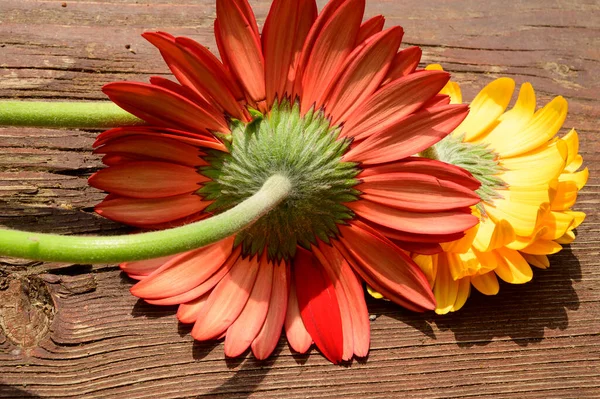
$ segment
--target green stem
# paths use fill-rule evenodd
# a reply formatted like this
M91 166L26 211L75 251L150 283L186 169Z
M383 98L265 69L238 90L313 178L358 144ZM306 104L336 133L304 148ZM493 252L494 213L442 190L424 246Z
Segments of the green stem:
M80 263L112 263L155 258L178 253L212 244L249 226L276 206L290 194L292 187L288 178L280 175L273 175L263 185L259 191L233 208L216 216L181 227L160 231L120 236L105 237L67 236L26 232L11 230L0 230L0 255L37 260Z
M0 105L0 126L15 126L61 128L104 128L122 126L141 125L143 121L120 108L112 102L105 101L89 102L56 102L34 101L9 101L1 100Z

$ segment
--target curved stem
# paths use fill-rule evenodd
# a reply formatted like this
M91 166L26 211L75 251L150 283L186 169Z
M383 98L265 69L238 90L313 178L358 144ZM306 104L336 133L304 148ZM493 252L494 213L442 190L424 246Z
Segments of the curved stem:
M11 230L0 230L0 255L37 260L82 263L112 263L135 260L149 259L179 253L211 244L242 230L270 211L289 195L292 189L289 179L281 175L273 175L266 181L258 192L233 208L216 216L181 227L160 231L122 236L103 237L85 236L65 236L50 234L41 234Z
M56 102L34 101L4 101L0 102L0 126L15 126L61 128L103 128L144 124L143 121L120 108L112 102L107 101L85 102Z

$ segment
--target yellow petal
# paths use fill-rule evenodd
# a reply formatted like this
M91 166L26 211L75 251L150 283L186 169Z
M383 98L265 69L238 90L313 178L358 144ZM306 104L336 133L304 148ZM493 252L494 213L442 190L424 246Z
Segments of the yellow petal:
M504 158L520 155L533 150L542 145L554 137L562 126L567 114L568 105L566 100L560 96L555 98L548 104L544 107L536 112L528 125L522 130L513 136L511 140L506 140L504 148L497 148L497 152Z
M470 294L471 285L469 277L459 279L458 284L458 290L456 299L454 304L451 310L453 312L458 310L462 308L466 302Z
M578 154L578 155L575 156L574 160L565 166L565 171L572 173L577 171L581 166L583 164L583 160L582 156Z
M471 247L478 233L479 227L479 223L473 227L465 232L465 235L460 239L452 242L444 243L440 244L444 252L464 253L468 251ZM479 218L480 213L477 209L473 210L473 214Z
M503 280L509 283L516 284L521 284L530 281L533 275L532 269L527 262L519 252L509 249L501 248L496 251L500 257L498 265L494 272Z
M479 142L487 143L489 148L500 154L507 148L509 148L514 136L520 134L519 132L524 129L531 120L535 112L536 102L535 94L531 84L526 83L521 86L518 98L513 108L499 117L500 123L486 135L482 135L476 140Z
M573 181L567 181L558 182L551 204L551 209L554 211L560 211L567 210L572 207L575 203L577 198L578 190L577 184Z
M533 255L524 253L520 253L530 265L543 269L549 268L550 264L548 258L546 255Z
M498 257L495 250L488 252L480 252L475 249L472 250L476 255L480 262L480 266L481 268L479 272L480 275L488 272L493 270L497 267L498 263Z
M367 283L366 288L367 286L367 291L371 297L375 298L376 299L384 299L383 295L374 289L369 285Z
M571 129L562 139L567 143L568 149L568 156L566 162L566 166L574 162L575 158L578 154L579 150L579 144L578 135L575 129Z
M499 291L499 284L495 273L489 272L484 274L472 277L471 280L472 285L480 292L485 295L496 295Z
M548 227L539 225L536 229L535 233L529 236L516 236L514 241L506 245L506 248L513 250L521 250L526 247L530 245L537 240L541 239L546 233L547 235Z
M572 231L568 231L561 237L555 240L558 243L562 245L566 245L572 243L575 239L576 237L574 232Z
M498 199L494 201L494 206L483 205L486 212L497 224L501 220L506 220L512 227L516 235L525 237L532 236L536 230L538 224L538 220L549 210L549 205L544 203L541 207L527 204L516 203L502 199Z
M550 203L549 184L545 183L545 184L532 185L528 186L510 186L505 189L497 190L497 193L507 200L509 201L533 205L540 206L544 203Z
M565 142L559 139L537 147L535 150L511 159L502 159L499 164L507 170L499 175L509 186L534 186L546 184L555 179L561 174L564 169L567 152L567 146Z
M460 254L448 253L447 255L448 265L453 279L458 280L464 277L473 275L478 273L481 268L480 262L475 253L471 249L465 253Z
M531 244L520 251L522 254L541 255L545 255L554 254L562 250L562 246L554 241L548 240L537 240Z
M587 167L579 172L571 173L562 173L559 177L559 182L567 181L571 181L575 182L578 190L581 190L586 184L589 177L589 172Z
M437 302L437 306L435 310L436 314L445 314L451 311L457 298L459 283L452 279L445 253L438 254L438 268L435 283L433 289L434 295Z
M515 87L515 81L509 78L500 78L492 82L482 89L471 103L469 114L465 120L454 130L453 134L465 134L465 141L469 142L474 140L479 136L489 131L499 123L498 119L503 113L510 101Z
M479 229L475 238L473 245L478 251L485 252L498 248L505 245L514 240L515 236L515 232L510 223L502 219L495 222L490 218L486 217L480 220Z
M449 95L451 104L462 104L462 95L460 87L458 83L451 81L449 81L440 92L440 94L444 94ZM443 71L443 67L439 64L428 64L425 69L428 70L438 70Z
M547 240L553 240L557 239L562 236L568 231L574 229L575 220L574 216L568 213L564 212L560 212L552 211L547 214L542 218L541 223L546 229L544 234L538 237Z
M428 280L430 286L433 286L436 278L437 268L437 255L427 255L415 254L411 257L415 262L421 269L424 273Z
M584 220L586 216L587 215L583 212L575 211L567 211L563 213L565 213L571 216L573 216L574 220L574 222L572 228L573 229L577 228Z

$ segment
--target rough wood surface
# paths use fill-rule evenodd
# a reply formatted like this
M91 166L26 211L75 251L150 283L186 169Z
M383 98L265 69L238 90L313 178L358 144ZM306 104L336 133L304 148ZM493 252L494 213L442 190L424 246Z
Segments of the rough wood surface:
M475 293L461 312L449 316L417 315L388 304L372 301L372 347L368 359L340 367L332 365L314 351L308 356L293 355L283 338L270 361L258 362L250 355L240 360L223 360L222 344L200 344L192 341L189 327L177 325L174 308L153 307L136 300L127 290L133 282L121 274L115 265L78 266L30 263L5 258L0 266L0 397L89 398L247 398L323 398L328 397L415 398L515 397L522 398L600 398L600 221L596 210L600 201L599 178L600 6L597 0L457 1L369 0L367 15L385 14L388 25L402 25L405 29L404 43L424 48L424 63L442 62L463 85L467 100L493 77L510 76L520 83L532 81L540 104L559 94L566 97L571 108L564 128L577 127L591 178L575 207L589 214L574 244L551 259L551 269L535 272L534 282L521 286L502 285L500 295L489 298ZM33 0L0 0L0 99L102 99L101 84L122 79L146 80L149 75L168 73L157 52L138 35L145 30L163 30L192 37L214 48L211 26L216 11L212 0L105 0L87 1ZM96 131L0 128L0 225L43 232L110 234L124 231L122 227L93 215L92 208L104 195L86 185L86 177L101 166L98 158L89 152ZM252 0L260 23L264 20L270 1Z

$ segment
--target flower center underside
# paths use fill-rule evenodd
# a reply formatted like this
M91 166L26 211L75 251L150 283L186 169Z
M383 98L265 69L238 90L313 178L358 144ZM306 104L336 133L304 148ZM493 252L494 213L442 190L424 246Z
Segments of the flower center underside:
M311 111L301 118L298 104L283 103L275 104L268 115L253 112L254 120L247 124L237 121L231 121L232 135L227 137L230 153L211 152L207 158L210 166L201 169L201 173L213 180L198 191L205 199L215 201L207 210L211 212L219 213L233 207L258 191L265 181L274 174L282 174L289 178L293 186L293 193L278 206L247 229L237 234L236 243L241 244L245 254L258 254L265 248L272 259L290 258L294 256L298 244L308 248L317 238L326 241L338 234L337 224L354 217L352 213L343 203L357 200L360 192L353 188L358 182L354 177L360 172L355 163L342 162L341 158L350 143L348 139L338 139L339 129L331 126L322 113Z
M488 148L487 144L475 144L464 141L464 135L450 135L434 145L433 151L426 151L420 155L427 157L437 159L444 162L461 167L471 173L481 183L481 187L476 191L482 201L477 206L484 216L483 202L493 204L493 200L502 197L498 190L504 189L508 185L499 177L504 169L498 164L498 155Z

